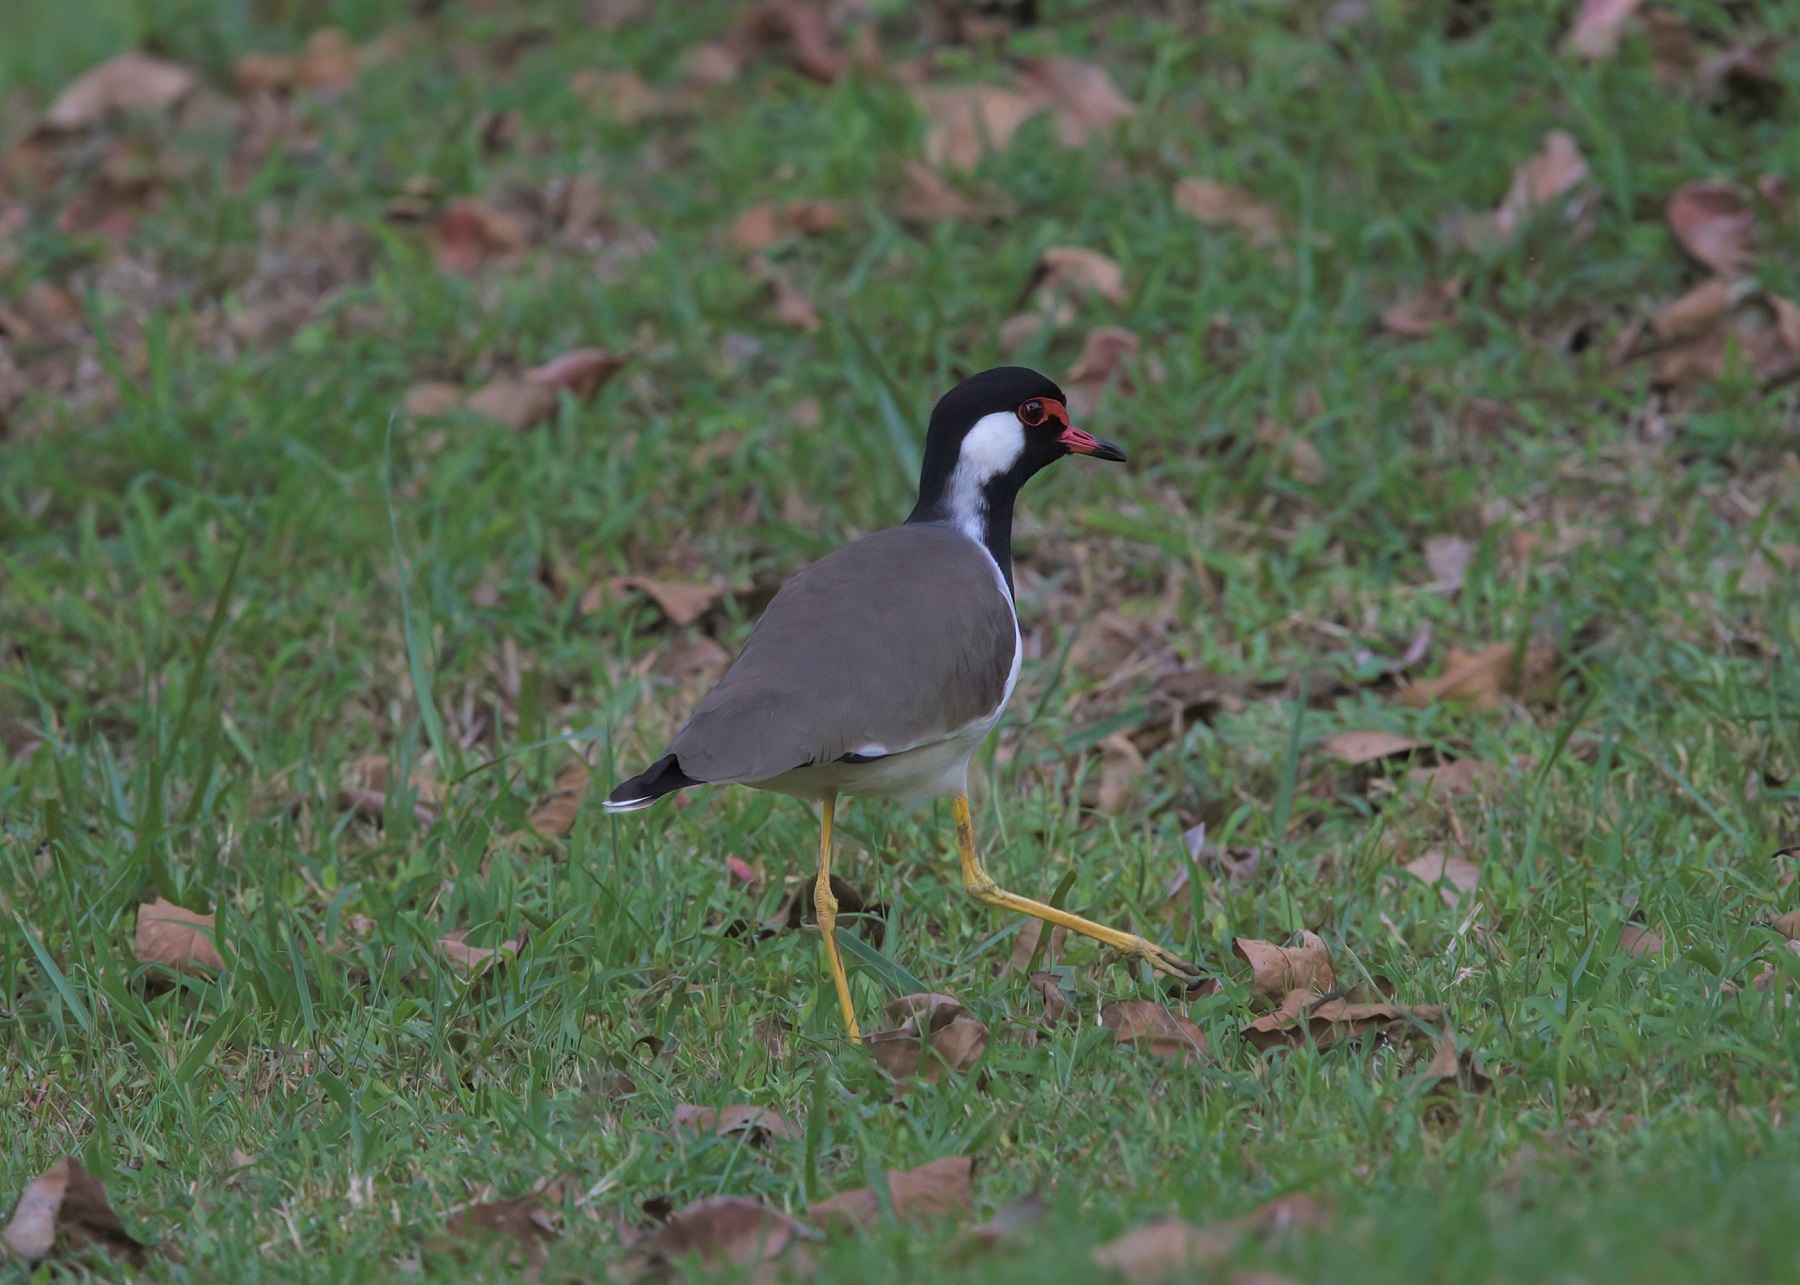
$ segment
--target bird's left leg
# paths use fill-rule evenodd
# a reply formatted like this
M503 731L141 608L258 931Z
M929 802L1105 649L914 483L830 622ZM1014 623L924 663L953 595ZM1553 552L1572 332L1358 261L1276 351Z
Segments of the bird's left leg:
M836 919L838 904L830 885L833 839L833 829L836 795L828 793L821 802L821 844L819 868L814 894L815 917L822 933L827 960L850 1039L860 1041L860 1033L850 993L846 972L835 939Z
M975 845L972 818L967 796L959 793L952 802L965 890L972 896L986 904L1020 912L1101 942L1130 957L1147 961L1159 971L1193 985L1204 976L1202 970L1159 945L1137 935L1110 928L1052 906L1000 889L981 863Z

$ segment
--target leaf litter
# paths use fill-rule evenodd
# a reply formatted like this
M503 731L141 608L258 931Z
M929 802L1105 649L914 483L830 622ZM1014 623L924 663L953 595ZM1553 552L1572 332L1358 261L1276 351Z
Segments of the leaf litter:
M154 901L139 906L135 934L135 955L140 962L160 964L188 974L202 974L223 968L224 961L217 947L215 914L194 912L159 897Z
M1092 1261L1135 1285L1151 1285L1177 1274L1221 1264L1247 1236L1273 1238L1325 1229L1332 1217L1329 1208L1317 1200L1301 1193L1273 1198L1246 1215L1201 1228L1173 1216L1154 1219L1093 1250Z
M102 1184L73 1157L64 1155L26 1185L0 1238L11 1252L32 1267L58 1254L75 1254L94 1246L139 1267L144 1263L146 1246L130 1235L113 1206Z
M892 1079L903 1081L919 1078L934 1084L946 1072L965 1072L974 1066L985 1052L990 1036L989 1027L950 995L923 993L895 998L884 1007L889 1019L899 1024L894 1029L865 1035L863 1042L876 1064Z
M973 1203L973 1160L965 1155L934 1160L911 1170L888 1170L884 1176L885 1198L870 1186L843 1192L809 1206L809 1215L824 1227L866 1227L878 1222L885 1206L900 1221L926 1222L968 1213Z

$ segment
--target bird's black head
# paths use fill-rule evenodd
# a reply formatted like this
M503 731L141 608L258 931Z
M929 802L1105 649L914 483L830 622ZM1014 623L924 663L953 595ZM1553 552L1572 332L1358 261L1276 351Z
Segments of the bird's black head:
M1012 505L1019 488L1035 473L1069 453L1111 461L1125 461L1124 450L1071 425L1063 391L1048 377L1025 367L997 367L970 377L945 394L934 409L928 429L918 501L910 521L949 521L987 544L1010 581L1010 559L1003 546L1009 545Z

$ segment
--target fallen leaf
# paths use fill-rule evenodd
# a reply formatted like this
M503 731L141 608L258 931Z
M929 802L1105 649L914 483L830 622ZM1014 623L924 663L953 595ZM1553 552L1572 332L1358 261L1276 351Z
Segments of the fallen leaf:
M908 1171L888 1170L885 1176L888 1204L894 1216L903 1221L921 1221L965 1214L973 1203L972 1181L973 1161L967 1156L942 1158ZM869 1226L880 1219L883 1201L871 1187L863 1187L835 1195L810 1206L809 1214L821 1224L841 1226Z
M191 974L223 968L224 961L216 945L215 915L192 912L159 897L153 902L139 905L135 938L135 953L139 962L160 964Z
M742 1267L776 1258L803 1232L798 1222L752 1198L727 1195L699 1199L674 1212L657 1231L634 1247L636 1256L647 1261L674 1264L692 1258L709 1271L728 1265Z
M1770 926L1786 938L1790 940L1800 939L1800 910L1794 910L1775 917L1770 922Z
M949 87L920 86L913 91L914 99L929 121L925 150L929 163L940 168L969 170L975 168L988 150L1003 150L1012 136L1025 121L1050 107L1040 96L989 84Z
M457 929L445 934L438 943L440 951L449 962L476 975L481 975L503 963L516 959L523 943L523 933L519 940L508 940L495 947L472 946L466 942L467 929Z
M1286 947L1257 939L1235 938L1232 952L1252 968L1251 990L1253 998L1280 1000L1296 990L1305 990L1316 996L1330 992L1335 984L1335 972L1326 943L1316 934L1304 931L1298 934L1298 944Z
M522 219L496 209L479 199L469 198L452 202L438 217L433 228L436 264L441 270L461 275L472 275L493 260L517 254L530 244L530 230Z
M1464 857L1445 853L1439 849L1432 849L1402 867L1405 872L1438 889L1446 905L1454 909L1463 896L1479 885L1480 869Z
M1034 1191L1001 1207L985 1222L969 1229L963 1236L958 1247L952 1251L952 1258L961 1258L976 1250L991 1251L1019 1239L1023 1233L1043 1220L1049 1209L1047 1202Z
M873 1060L887 1074L898 1081L920 1078L934 1084L946 1070L964 1073L981 1058L989 1038L989 1028L951 996L923 992L894 999L885 1006L890 1020L900 1024L893 1030L868 1034L863 1041Z
M552 791L535 802L528 815L528 825L539 835L550 838L564 838L571 832L578 815L591 774L588 765L577 758L558 770Z
M1291 990L1276 1010L1252 1022L1240 1034L1259 1051L1280 1047L1301 1047L1310 1042L1321 1050L1342 1044L1355 1043L1371 1035L1386 1039L1414 1039L1442 1024L1442 1010L1438 1006L1354 1003L1341 998L1316 999L1311 989Z
M1642 957L1659 953L1664 949L1664 939L1660 934L1640 925L1626 924L1621 928L1618 943L1621 950L1634 957Z
M674 1128L691 1132L724 1136L743 1135L752 1146L760 1146L770 1138L787 1141L799 1138L802 1132L783 1116L771 1109L745 1104L733 1104L718 1108L678 1103L670 1120Z
M625 125L634 125L669 112L671 104L663 94L649 86L635 70L583 68L570 78L570 90L592 110Z
M1126 289L1123 269L1115 260L1096 251L1076 246L1054 246L1043 250L1027 292L1044 301L1059 295L1066 297L1092 293L1118 305L1126 301Z
M1501 237L1509 238L1517 233L1531 214L1556 199L1573 191L1589 177L1589 167L1576 141L1564 131L1552 130L1545 135L1539 152L1518 167L1513 176L1508 192L1493 217L1494 227Z
M1251 1212L1208 1228L1196 1228L1173 1216L1150 1221L1093 1252L1094 1261L1135 1283L1159 1281L1182 1270L1210 1265L1228 1256L1246 1235L1273 1236L1321 1228L1329 1219L1329 1208L1311 1197L1297 1193L1273 1198ZM1239 1285L1245 1278L1235 1277L1233 1285Z
M1500 769L1496 764L1481 759L1465 758L1430 767L1414 768L1409 771L1407 780L1418 785L1427 796L1446 799L1465 796L1499 779Z
M1713 271L1729 277L1741 273L1752 259L1755 228L1754 209L1746 193L1734 184L1712 181L1685 183L1670 196L1664 214L1677 241L1688 254Z
M1430 282L1418 290L1402 296L1384 310L1380 317L1380 326L1387 332L1404 338L1423 338L1454 320L1458 301L1464 293L1465 283L1459 276Z
M843 217L840 206L832 201L811 200L782 203L762 202L746 208L733 222L728 236L738 248L753 251L764 250L781 242L803 236L819 234L839 226Z
M1049 972L1037 972L1028 977L1028 988L1030 993L1037 996L1042 1005L1044 1020L1053 1026L1066 1018L1073 1020L1075 1016L1074 1008L1060 988L1056 976Z
M468 396L464 404L468 410L498 422L518 432L525 432L545 422L555 414L558 406L557 390L549 385L521 378L503 378L489 383Z
M821 322L816 305L810 295L796 285L783 274L775 273L769 279L774 289L775 298L770 310L771 319L781 325L807 333L815 333L820 327Z
M730 667L732 656L717 640L705 635L681 639L658 652L652 672L677 682L701 682L710 686L718 681Z
M51 1256L60 1245L66 1254L95 1246L142 1266L145 1246L128 1234L102 1186L74 1157L64 1156L26 1185L0 1238L11 1252L33 1267Z
M1224 1259L1231 1253L1238 1239L1235 1233L1197 1228L1176 1217L1169 1216L1152 1220L1092 1251L1092 1260L1101 1267L1117 1273L1133 1285L1145 1285L1163 1280L1179 1272L1208 1265Z
M1427 569L1433 578L1429 588L1434 592L1451 593L1460 589L1476 548L1472 542L1456 536L1443 535L1426 538L1423 551Z
M540 1194L533 1193L513 1198L472 1203L454 1214L446 1224L445 1235L449 1240L493 1256L501 1266L523 1271L524 1280L534 1279L547 1260L549 1246L555 1239L555 1231Z
M1255 245L1271 249L1283 240L1283 220L1274 207L1244 189L1206 179L1182 178L1175 183L1171 198L1176 208L1208 226L1232 228L1244 233Z
M606 597L615 597L628 592L642 593L652 601L672 625L680 628L693 624L706 614L724 595L723 587L662 580L645 576L629 575L611 578L606 584ZM585 594L580 605L583 612L597 609L605 599L597 596L591 603Z
M1115 86L1106 70L1097 65L1070 58L1053 56L1030 60L1020 68L1017 80L1026 93L1036 96L1053 110L1058 124L1058 138L1065 147L1079 147L1095 134L1103 134L1136 113L1136 108Z
M1453 1088L1474 1093L1490 1092L1493 1085L1492 1079L1482 1070L1472 1051L1465 1049L1459 1050L1455 1033L1446 1027L1438 1041L1433 1057L1424 1074L1435 1081L1432 1092L1443 1092Z
M1030 964L1042 939L1045 922L1034 918L1024 918L1009 955L1002 968L1003 974L1025 970ZM1053 966L1062 953L1069 934L1066 928L1058 926L1051 930L1051 937L1043 958L1044 964Z
M1359 729L1334 734L1319 741L1319 748L1348 765L1361 765L1394 756L1410 754L1423 747L1421 743L1409 737L1378 729Z
M1625 25L1643 0L1581 0L1574 23L1566 40L1567 50L1581 58L1592 61L1611 57L1619 47Z
M1695 338L1712 330L1724 320L1740 300L1741 291L1731 282L1719 277L1711 277L1676 299L1660 305L1651 315L1650 324L1657 337L1666 343Z
M98 126L114 113L161 110L176 106L199 86L195 73L184 66L134 51L116 55L81 74L58 95L43 118L43 126L55 131L74 132Z
M701 43L687 50L680 60L684 78L689 84L705 88L715 87L737 79L744 69L745 56L727 43L714 41Z
M1126 1000L1104 1004L1100 1011L1100 1025L1114 1032L1115 1042L1157 1058L1180 1057L1187 1061L1208 1059L1209 1052L1204 1033L1188 1019L1150 1000Z
M972 218L976 213L976 207L932 167L917 159L908 159L902 169L902 185L891 206L894 217L904 223L925 224Z
M466 394L461 386L444 381L428 381L411 386L404 395L403 408L408 415L417 418L438 418L462 409L466 401Z
M1548 690L1556 679L1556 650L1546 642L1532 641L1521 658L1511 643L1494 643L1472 654L1452 647L1441 676L1411 683L1402 690L1402 703L1420 708L1440 699L1466 701L1478 710L1495 709L1507 695L1526 700Z
M1104 326L1091 329L1085 339L1081 354L1065 374L1063 384L1070 395L1071 407L1078 413L1090 413L1108 386L1113 386L1122 396L1132 396L1136 392L1127 367L1139 355L1140 341L1135 332L1120 326ZM1151 382L1160 382L1160 369L1152 359L1148 371Z
M1317 447L1303 437L1295 437L1288 444L1286 453L1288 464L1296 480L1308 485L1321 485L1328 479L1329 472L1322 456Z
M745 17L738 30L739 43L753 49L765 49L782 53L790 65L804 76L824 84L832 83L846 74L850 66L849 56L834 47L824 9L797 0L764 0Z
M553 389L569 391L577 400L586 401L591 399L627 365L626 359L602 347L590 346L571 350L525 372L523 378L527 381Z

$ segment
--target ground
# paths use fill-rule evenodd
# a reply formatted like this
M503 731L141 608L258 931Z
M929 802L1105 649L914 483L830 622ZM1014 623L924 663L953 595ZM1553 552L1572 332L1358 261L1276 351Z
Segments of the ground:
M28 9L0 50L0 733L0 1209L62 1155L79 1156L163 1280L456 1280L628 1274L658 1211L715 1195L755 1196L816 1229L814 1201L935 1159L974 1158L972 1206L791 1246L776 1269L841 1281L1099 1279L1094 1249L1166 1213L1219 1233L1170 1270L1196 1279L1689 1281L1800 1278L1800 1136L1786 1117L1799 1047L1792 844L1800 843L1800 466L1793 376L1800 361L1800 4L1674 3L1582 26L1574 4L1421 3L688 5L69 0ZM597 798L656 753L785 574L905 512L930 403L962 374L1011 359L1066 379L1087 428L1130 449L1129 466L1065 462L1027 489L1017 539L1026 665L1007 720L978 763L975 826L1001 884L1168 942L1220 979L1190 1000L1084 944L1009 970L1020 927L961 896L947 805L913 814L857 803L840 815L841 873L887 913L884 935L850 961L867 1028L906 990L949 993L988 1029L974 1064L898 1090L843 1033L815 933L780 916L815 857L816 820L795 802L728 788L609 818ZM1440 1015L1243 1034L1291 985L1305 1005L1389 1000ZM678 1104L766 1106L796 1124L791 1139L676 1129ZM460 1231L467 1205L532 1194L545 1234L513 1226L487 1261ZM1128 1000L1186 1015L1205 1054L1115 1038ZM1315 932L1336 969L1269 983L1244 958ZM181 69L159 89L142 67L70 104L79 73L134 48ZM985 1252L966 1229L1035 1190L1049 1213ZM1295 1193L1318 1203L1287 1229L1225 1224ZM126 1251L77 1250L69 1227L53 1254L123 1279ZM157 932L158 900L215 917L205 933ZM1464 1071L1433 1071L1447 1028Z

